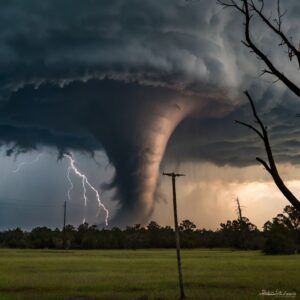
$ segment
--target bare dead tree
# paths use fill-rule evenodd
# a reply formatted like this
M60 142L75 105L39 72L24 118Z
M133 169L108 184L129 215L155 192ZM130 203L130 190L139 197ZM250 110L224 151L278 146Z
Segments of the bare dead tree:
M279 47L284 45L287 49L287 54L291 62L294 62L293 58L296 58L297 66L300 67L300 46L297 47L293 42L292 38L287 37L283 30L283 18L287 11L282 11L281 9L280 0L277 0L277 12L276 17L272 19L271 17L266 15L265 8L265 0L218 0L217 2L225 8L232 8L239 12L244 18L244 38L242 42L246 47L250 49L250 52L255 54L259 60L263 61L266 67L262 72L262 75L267 74L274 76L276 80L274 81L280 81L291 91L297 96L300 97L300 89L297 84L280 70L256 42L253 37L252 26L252 19L255 17L259 19L271 32L281 40ZM262 141L264 145L267 156L268 162L259 157L255 157L257 161L262 164L272 177L276 185L289 202L300 212L300 202L290 190L286 186L279 174L270 144L267 129L258 115L253 100L247 90L245 94L249 100L254 118L259 127L259 130L250 124L236 120L236 123L245 126L255 132Z
M287 11L286 10L282 12L280 4L280 0L277 0L277 15L275 18L271 18L271 16L267 16L265 12L265 0L219 0L216 2L225 8L230 8L234 9L244 16L244 38L242 42L250 51L256 55L258 59L263 61L266 67L262 72L262 74L269 74L275 77L276 82L278 80L284 83L296 96L300 97L300 87L281 71L275 65L265 52L256 43L252 33L252 20L254 16L261 20L264 25L271 30L275 36L279 37L281 41L278 45L287 47L287 53L290 60L292 63L295 56L299 68L300 66L300 43L297 47L291 38L287 37L282 28L283 18Z
M236 200L237 206L237 211L238 219L240 227L240 232L241 248L244 249L245 249L245 223L242 214L242 208L240 204L239 198L237 196Z
M238 196L236 199L237 207L237 211L238 219L241 223L243 219L242 212L242 210Z
M264 145L267 156L268 162L259 157L256 157L256 160L263 165L265 169L269 172L278 188L290 203L300 212L300 202L295 196L287 187L280 176L278 171L274 157L272 151L269 140L267 128L259 117L256 110L253 100L250 95L248 91L245 91L245 95L246 95L250 103L253 115L256 121L259 126L259 130L252 125L241 121L236 120L235 122L250 129L255 132L262 141Z

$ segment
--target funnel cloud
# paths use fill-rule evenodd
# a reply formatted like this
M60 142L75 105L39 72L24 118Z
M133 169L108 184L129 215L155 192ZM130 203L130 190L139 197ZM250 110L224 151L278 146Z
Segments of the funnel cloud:
M10 101L3 104L0 115L0 119L6 119L5 126L10 135L6 137L6 143L12 144L12 151L24 151L28 148L37 148L41 145L54 146L58 148L61 154L72 149L92 152L99 148L104 150L115 169L115 174L112 182L102 185L103 188L117 188L115 198L119 204L119 209L113 223L117 225L126 225L133 221L142 223L149 219L154 207L154 195L157 187L160 164L170 137L178 124L188 116L206 114L207 107L213 100L204 95L188 96L168 88L160 87L142 86L136 83L126 83L119 81L103 79L105 80L91 80L87 83L75 82L63 88L52 85L44 85L37 90L33 87L28 87L15 93ZM213 114L218 114L224 106L219 105Z
M277 125L270 126L277 148L279 162L300 163L294 147L297 143L297 131L291 132L294 122L286 121L297 105L293 96L281 86L273 88L263 82L253 79L260 72L254 67L256 61L239 43L242 32L241 20L236 15L223 13L214 1L198 1L170 0L160 1L144 0L80 1L75 0L53 1L28 1L24 4L19 1L2 1L0 7L0 143L7 148L6 155L35 150L45 146L57 149L60 157L71 151L80 151L84 153L105 152L115 171L112 181L99 183L103 189L114 189L118 209L111 224L121 226L148 221L154 209L161 166L176 163L210 162L219 166L229 165L239 167L253 164L252 158L261 152L260 146L250 133L234 127L231 120L250 117L247 107L239 95L246 87L255 94L260 112L273 112L265 115L265 120ZM298 21L296 11L299 7L298 1L294 0L289 2L287 27L292 33ZM290 132L288 139L280 140L279 135ZM269 39L258 34L258 40ZM269 41L270 45L277 45L277 41ZM254 29L260 31L259 24Z

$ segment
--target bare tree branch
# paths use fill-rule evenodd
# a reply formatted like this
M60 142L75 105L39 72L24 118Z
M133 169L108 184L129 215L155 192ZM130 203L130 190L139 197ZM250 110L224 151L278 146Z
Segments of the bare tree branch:
M296 95L300 98L300 88L282 72L278 69L263 51L256 44L253 40L251 36L251 20L254 15L258 16L268 28L282 39L281 45L286 45L288 49L288 54L291 61L293 56L297 57L299 68L300 66L300 52L282 30L282 19L286 12L286 11L282 13L280 9L280 0L278 0L277 5L277 18L275 21L277 26L272 23L268 17L267 18L263 11L264 9L264 0L261 0L261 5L259 9L253 0L218 0L218 3L225 8L232 8L237 10L244 16L245 20L244 24L245 30L244 32L245 40L241 42L247 47L251 49L257 56L260 59L265 63L268 69L263 71L263 73L267 73L272 75L276 77L281 81ZM237 3L241 3L240 5Z
M262 164L269 173L271 173L271 170L267 163L268 162L266 162L262 159L258 157L256 157L256 160Z
M242 13L244 14L243 8L238 5L237 4L234 0L230 0L229 2L221 1L223 0L219 0L216 2L224 8L228 8L232 7L238 10Z
M256 120L260 126L263 133L263 136L265 136L266 132L266 128L264 126L262 122L258 116L254 103L251 96L250 95L248 91L246 91L244 92L248 99L250 103L253 114Z
M247 127L255 132L263 141L268 160L268 163L257 156L256 160L261 163L270 174L278 188L290 203L300 212L300 202L294 195L287 187L281 178L279 174L270 144L268 135L267 128L259 117L254 103L252 98L248 91L245 91L245 95L246 95L250 103L253 115L256 121L260 127L262 132L258 131L256 128L249 124L239 121L235 122L239 124Z
M242 125L246 127L247 127L252 130L263 140L264 138L262 134L253 126L247 123L237 120L235 120L235 123Z
M257 9L257 7L253 4L252 3L252 8L263 21L268 27L282 39L282 43L279 45L285 45L290 49L291 53L292 56L296 56L298 61L298 65L300 66L300 53L293 44L282 31L282 17L286 14L287 10L283 13L280 12L280 1L278 0L277 8L277 12L278 16L275 20L276 24L277 24L277 28L272 24L268 18L263 14L261 10Z
M300 88L273 64L271 60L256 44L251 35L251 21L254 16L256 16L276 35L281 38L280 46L286 45L288 49L288 55L291 61L294 56L297 57L299 67L300 65L300 53L293 43L291 39L287 38L286 34L282 30L282 20L286 12L287 11L281 12L280 0L277 0L277 18L274 20L275 24L265 15L264 10L265 4L264 0L260 0L261 5L256 5L256 0L218 0L218 3L225 8L232 8L238 11L243 15L245 20L244 25L244 33L245 39L241 42L255 54L256 54L257 58L263 61L267 67L261 74L269 74L274 76L286 85L286 87L299 97L300 97ZM268 161L268 162L258 157L255 159L266 168L265 169L269 172L278 188L290 203L300 212L300 202L288 188L284 183L279 174L269 141L267 128L258 115L252 97L246 90L245 94L251 106L252 113L261 130L259 130L250 124L244 122L238 121L235 122L248 128L257 134L263 142Z

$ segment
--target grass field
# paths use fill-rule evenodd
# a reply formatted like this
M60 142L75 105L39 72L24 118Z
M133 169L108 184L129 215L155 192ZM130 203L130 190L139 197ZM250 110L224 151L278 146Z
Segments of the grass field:
M38 250L10 250L2 249L0 253L0 299L36 300L53 299L81 300L104 299L178 299L177 272L175 250L130 250L60 251ZM287 291L297 293L296 299L300 299L300 255L286 256L265 256L255 251L207 250L183 250L182 254L183 258L183 272L187 299L231 299L272 299L272 297L263 297L258 295L262 289Z

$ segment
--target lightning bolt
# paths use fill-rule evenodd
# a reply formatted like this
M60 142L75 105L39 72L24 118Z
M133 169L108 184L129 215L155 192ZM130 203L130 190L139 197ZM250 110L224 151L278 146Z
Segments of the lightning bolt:
M100 198L99 192L97 190L88 180L85 174L82 174L75 165L75 161L72 156L68 154L64 154L64 157L69 160L69 166L67 170L67 177L70 184L70 188L68 190L68 197L69 201L71 198L70 193L74 186L70 177L70 174L71 170L79 177L81 178L83 190L83 195L86 207L88 198L86 194L87 190L87 186L88 187L95 193L96 198L98 202L99 208L100 209L102 208L105 212L105 222L106 226L108 225L108 221L109 213L108 209L105 207Z
M22 167L26 165L30 165L35 163L38 162L41 156L41 154L38 154L36 158L35 159L31 161L27 161L26 163L26 161L22 162L18 165L16 169L12 170L13 173L16 173L20 171Z
M72 168L70 165L67 170L67 178L69 182L70 186L68 190L68 199L70 202L71 198L71 191L73 190L74 186L72 181L70 177L70 173L72 169ZM87 205L86 189L84 179L83 177L82 180L83 191L84 201L85 199L84 203L85 209ZM82 221L82 225L83 224L86 222L86 218L84 217ZM98 214L97 215L98 217Z
M71 180L70 175L71 167L69 166L67 170L67 178L70 184L70 188L68 190L68 199L70 202L71 198L71 194L70 194L72 190L74 187L73 182Z

